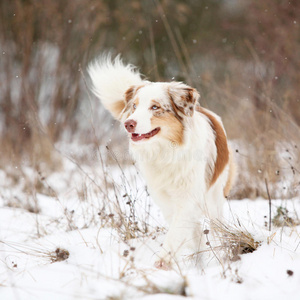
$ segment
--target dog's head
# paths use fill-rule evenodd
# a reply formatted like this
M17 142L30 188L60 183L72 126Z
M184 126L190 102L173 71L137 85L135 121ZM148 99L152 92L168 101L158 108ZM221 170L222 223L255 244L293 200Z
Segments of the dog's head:
M200 96L196 90L182 83L178 82L163 83L159 82L157 83L147 82L143 85L130 87L125 94L125 107L122 113L122 120L127 131L130 134L131 142L137 145L146 143L160 139L164 139L178 145L183 144L184 130L187 119L192 117L194 113L195 107Z

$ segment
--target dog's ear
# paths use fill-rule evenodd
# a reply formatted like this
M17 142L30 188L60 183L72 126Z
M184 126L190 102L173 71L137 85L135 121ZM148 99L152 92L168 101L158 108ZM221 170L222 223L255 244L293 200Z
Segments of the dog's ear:
M137 88L137 86L130 86L126 91L124 95L124 97L125 105L126 105L133 99L136 94Z
M200 97L200 95L197 90L185 84L178 82L172 82L169 84L168 91L168 95L169 95L172 106L175 113L182 118L182 117L187 116L193 116L194 111Z
M126 119L129 115L131 110L131 103L135 96L137 92L140 88L144 86L145 85L133 85L128 88L124 94L124 98L123 99L125 103L124 109L122 111L120 116L120 120Z

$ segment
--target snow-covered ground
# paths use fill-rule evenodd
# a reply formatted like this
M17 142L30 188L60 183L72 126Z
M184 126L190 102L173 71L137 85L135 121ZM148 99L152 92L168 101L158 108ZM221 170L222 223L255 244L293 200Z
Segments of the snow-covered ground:
M158 209L152 202L147 192L145 184L134 166L123 169L116 164L114 167L100 167L100 163L92 167L81 165L65 158L60 171L47 174L43 174L24 167L19 178L14 178L6 172L0 170L1 189L0 194L0 299L159 299L232 299L300 299L300 226L295 225L269 228L269 208L268 201L261 199L254 200L230 201L224 207L227 223L249 232L261 245L255 252L241 255L237 261L226 261L218 251L211 251L208 245L208 252L201 255L200 260L196 267L193 263L182 264L170 271L156 270L153 265L165 234L164 221ZM296 221L300 212L300 199L272 200L272 217L276 215L278 207L288 210L288 217Z

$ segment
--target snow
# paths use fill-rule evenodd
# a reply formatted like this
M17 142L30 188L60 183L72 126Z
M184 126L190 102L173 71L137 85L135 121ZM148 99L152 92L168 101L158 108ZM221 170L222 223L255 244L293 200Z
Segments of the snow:
M74 161L64 158L61 170L47 174L44 179L39 179L37 172L29 167L23 167L22 173L24 178L15 185L9 172L0 169L0 174L2 185L0 195L0 299L109 299L146 299L150 300L169 299L252 299L300 299L300 243L299 226L272 227L271 233L268 229L269 211L268 201L262 199L237 201L232 200L225 204L224 210L227 222L236 226L240 223L256 240L261 241L261 246L252 253L240 255L241 259L234 262L221 260L221 265L211 251L202 255L200 263L196 266L192 263L182 263L170 271L156 270L153 265L165 234L165 223L159 210L152 202L145 187L145 183L134 166L106 166L102 168L100 163L92 166L73 164ZM296 219L300 211L300 199L289 199L287 200L272 200L272 217L276 214L277 207L281 206L288 209L290 216ZM29 180L40 180L43 188L30 195L24 191L24 184ZM57 248L68 251L69 256L66 260L56 261L55 252ZM135 226L139 228L134 238L126 236ZM28 211L29 203L37 208L37 213Z

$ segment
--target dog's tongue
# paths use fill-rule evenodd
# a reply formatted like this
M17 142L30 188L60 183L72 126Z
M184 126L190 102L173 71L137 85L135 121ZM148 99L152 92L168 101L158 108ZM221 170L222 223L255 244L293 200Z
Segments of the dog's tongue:
M144 134L140 134L132 133L131 139L134 141L139 141L143 139L149 138L157 134L160 129L158 128L155 129L148 133Z
M131 139L134 141L138 141L144 139L146 134L137 134L133 133Z

